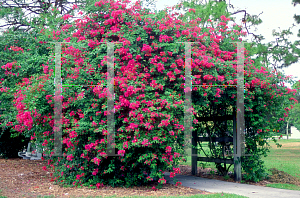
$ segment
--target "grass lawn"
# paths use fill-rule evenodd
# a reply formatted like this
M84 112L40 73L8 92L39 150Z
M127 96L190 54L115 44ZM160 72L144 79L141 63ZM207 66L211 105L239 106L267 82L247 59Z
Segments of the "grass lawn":
M263 157L264 162L267 169L275 168L279 170L287 173L300 179L300 139L294 139L284 140L282 139L278 142L283 145L281 148L277 148L274 142L270 140L269 143L272 147L269 152L267 157ZM296 190L300 190L300 187L292 184L268 184L269 187L280 188L285 189ZM198 167L204 166L204 168L211 168L214 170L216 170L214 163L208 162L198 162ZM191 165L191 156L187 156L187 162L181 162L180 165ZM233 166L231 166L229 171L233 172ZM190 149L187 149L189 153L191 153ZM204 145L204 149L208 148ZM272 173L269 171L267 172L270 174ZM204 156L203 154L200 156Z
M283 189L296 190L300 191L300 186L299 186L292 184L287 184L275 183L273 184L267 184L266 186L270 187Z
M279 143L283 145L282 146L281 148L277 148L274 142L269 142L273 149L270 149L270 152L267 157L264 158L266 169L275 168L281 171L287 172L289 174L298 177L300 180L300 139L292 139L290 140L279 140Z

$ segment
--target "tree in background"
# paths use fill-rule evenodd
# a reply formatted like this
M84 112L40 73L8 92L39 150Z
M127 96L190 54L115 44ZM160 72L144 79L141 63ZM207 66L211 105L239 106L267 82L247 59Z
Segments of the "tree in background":
M291 111L291 115L292 115L294 119L293 119L292 123L299 131L300 129L300 104L296 104L294 107L295 108ZM294 18L297 24L300 24L300 15L296 15L295 13ZM293 0L292 2L295 7L298 4L300 4L300 0ZM293 88L300 88L300 81L299 81L293 85ZM296 97L296 98L299 102L300 99L300 97L299 93ZM297 36L300 37L300 30L299 28Z
M14 30L14 31L19 30L29 32L33 27L37 25L42 27L47 26L51 23L60 27L63 23L56 24L55 21L45 21L45 15L50 14L50 10L55 9L59 10L54 14L56 15L60 14L61 16L68 14L74 14L74 9L79 8L83 8L91 2L90 0L29 0L31 1L25 0L14 0L13 2L8 0L4 0L0 2L0 19L5 20L4 25L0 25L0 28Z
M255 27L263 22L259 17L262 13L257 15L253 15L242 9L236 9L236 7L228 1L224 0L208 0L204 1L200 0L181 0L181 4L177 5L176 8L180 10L186 11L186 13L180 17L184 22L200 17L204 19L200 21L198 25L205 26L208 24L206 19L210 19L213 20L218 17L222 15L229 17L235 22L237 23L233 17L239 14L243 14L242 25L244 29L248 35L252 35L251 42L249 45L253 49L251 58L258 61L263 62L269 67L270 66L277 70L283 68L288 67L294 63L298 62L300 52L299 47L300 41L290 42L287 37L292 34L291 30L295 25L291 23L291 27L286 30L273 31L274 40L270 42L264 42L264 36L251 32L250 29L252 27L257 28ZM295 15L295 19L299 21L300 17ZM293 0L293 2L299 2L299 0ZM229 9L233 9L233 12L229 12Z
M297 24L300 24L300 15L296 15L295 13L294 18ZM292 5L293 3L294 7L298 4L300 4L300 0L292 0ZM300 37L300 28L298 31L298 35L296 36Z

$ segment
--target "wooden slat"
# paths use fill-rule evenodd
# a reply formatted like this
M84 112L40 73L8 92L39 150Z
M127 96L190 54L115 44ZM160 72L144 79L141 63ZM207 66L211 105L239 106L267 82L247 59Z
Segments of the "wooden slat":
M211 138L213 142L233 142L233 138L231 137L224 137L216 138L218 137L213 137ZM198 141L202 142L205 141L210 141L210 138L208 137L198 137Z
M197 153L197 149L194 148L197 148L197 131L193 131L192 134L193 138L192 139L192 145L195 147L192 147L192 158L191 156L192 160L191 158L192 166L192 173L193 175L197 175L197 157L198 157Z
M228 120L233 120L233 115L227 115L225 116L216 116L215 119L216 121L225 120L223 121ZM196 119L199 121L214 121L213 117L202 117L200 118Z
M232 159L228 159L214 158L202 157L198 157L197 160L198 161L212 162L219 163L234 164L234 160Z

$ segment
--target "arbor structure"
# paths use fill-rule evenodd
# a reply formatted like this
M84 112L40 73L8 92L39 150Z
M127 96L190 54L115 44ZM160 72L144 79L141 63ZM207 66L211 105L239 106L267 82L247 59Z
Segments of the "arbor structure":
M237 92L229 86L237 84L237 61L236 44L232 43L241 41L246 32L240 31L240 26L235 25L229 30L228 25L229 18L222 16L216 23L208 19L210 25L204 29L196 26L200 18L186 23L165 11L151 13L146 9L142 9L139 2L127 8L128 1L106 1L102 0L89 5L85 8L86 16L82 19L69 24L68 20L73 16L67 14L55 19L55 10L48 15L49 20L64 22L62 27L45 28L37 26L34 30L36 37L27 45L28 49L13 45L2 51L2 56L11 61L0 67L4 72L0 73L3 87L1 97L10 97L14 107L10 113L11 119L3 124L38 141L49 156L49 166L55 170L52 180L58 183L73 185L94 185L98 187L103 183L111 185L133 185L144 184L158 176L160 183L165 183L163 172L167 169L172 169L171 177L179 172L178 165L183 156L184 138L184 95L190 86L185 86L185 74L184 59L184 46L180 42L196 42L191 52L193 61L192 66L193 85L202 85L193 88L192 97L197 99L192 104L191 111L193 124L198 125L199 133L210 133L211 137L222 137L225 133L223 124L215 122L210 124L211 129L197 122L202 117L213 117L221 115L226 111L232 113L240 109L234 109ZM248 58L252 48L246 42L245 47L245 85L247 89L245 101L246 136L246 152L254 156L244 159L243 168L247 174L246 179L257 181L264 177L264 169L260 156L265 155L267 151L265 147L271 128L280 126L284 109L278 109L278 106L288 106L297 101L291 95L297 91L285 88L282 84L290 79ZM54 72L56 59L52 42L70 42L62 46L61 73L63 84L71 85L63 88L62 116L62 156L54 156L53 126L55 122L53 108L57 99L53 93ZM109 113L107 98L111 91L105 87L114 84L115 102L115 124L116 134L115 145L118 156L112 157L106 151L108 143L106 122ZM108 81L107 63L111 61L107 53L110 42L116 42L114 73L114 81ZM219 145L211 145L213 155L220 155ZM35 73L26 70L31 67L36 69ZM223 86L213 88L212 83ZM274 117L267 117L269 112L273 113Z

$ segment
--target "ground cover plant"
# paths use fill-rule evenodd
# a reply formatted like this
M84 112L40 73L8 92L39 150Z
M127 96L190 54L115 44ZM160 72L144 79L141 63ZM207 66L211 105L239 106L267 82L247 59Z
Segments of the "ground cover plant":
M14 98L12 111L6 114L3 118L13 117L8 120L2 120L3 126L14 126L14 130L23 134L40 143L48 156L48 167L54 170L51 181L68 186L83 185L98 188L104 185L119 186L145 185L157 177L160 184L166 184L163 174L169 168L173 177L179 172L178 164L183 157L184 137L184 94L189 88L185 86L184 45L176 42L200 42L192 50L192 66L193 84L211 84L229 85L236 84L237 66L236 45L229 42L242 40L241 36L246 34L235 24L230 30L227 24L231 20L223 15L216 23L209 20L211 27L201 28L195 26L200 18L185 24L176 18L176 14L169 14L167 10L153 13L141 8L139 2L128 8L128 1L107 1L101 0L86 7L86 15L73 23L67 22L72 16L67 14L58 19L56 9L46 16L51 20L65 23L61 26L50 29L38 27L34 30L36 41L27 49L15 46L8 47L3 52L4 56L14 58L1 67L4 71L1 75L3 88L1 97ZM246 137L247 153L255 155L244 160L243 167L248 179L256 181L263 178L265 171L260 157L269 150L264 146L271 130L280 126L280 122L297 101L293 96L297 92L283 86L285 82L290 82L290 78L278 73L273 72L258 62L252 61L247 55L250 46L245 45L247 50L245 56L245 85L247 89L245 101L245 114L247 122L247 132ZM64 84L84 84L99 86L75 87L63 87L63 156L59 157L54 156L53 126L54 122L53 108L56 100L53 93L54 87L54 48L48 43L61 41L72 42L62 46L62 80ZM197 113L204 117L209 110L215 116L221 113L219 109L225 105L228 111L235 112L236 90L228 87L211 87L202 86L193 88L192 97L200 99L192 103L193 124L197 125ZM107 144L107 66L107 46L99 42L121 42L115 48L115 75L114 82L108 82L115 84L115 121L117 157L108 156L106 152ZM31 67L36 69L35 73L24 72ZM35 62L28 64L32 57L36 58ZM203 130L206 126L196 125Z

